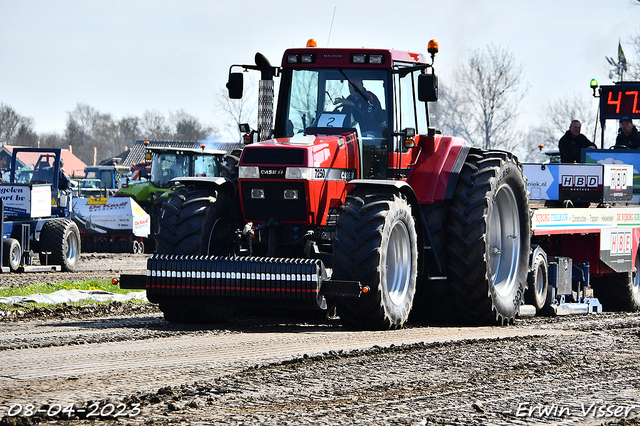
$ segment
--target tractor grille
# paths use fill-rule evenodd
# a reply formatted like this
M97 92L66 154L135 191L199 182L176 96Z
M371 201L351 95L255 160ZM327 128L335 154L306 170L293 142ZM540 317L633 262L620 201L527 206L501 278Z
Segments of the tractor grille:
M275 182L254 181L241 183L244 206L245 218L249 221L261 221L274 218L285 221L307 222L307 217L305 184L302 182L292 182L287 180ZM298 191L298 199L294 200L288 200L284 198L284 189L294 189ZM255 199L251 198L251 189L263 189L265 194L264 199Z
M166 300L168 296L192 296L200 298L290 300L296 306L296 301L316 306L320 286L327 277L321 260L278 258L198 256L155 255L149 258L147 264L147 297L152 302L158 302L162 299Z
M278 165L305 165L305 151L301 149L284 149L262 148L251 148L245 149L241 164Z

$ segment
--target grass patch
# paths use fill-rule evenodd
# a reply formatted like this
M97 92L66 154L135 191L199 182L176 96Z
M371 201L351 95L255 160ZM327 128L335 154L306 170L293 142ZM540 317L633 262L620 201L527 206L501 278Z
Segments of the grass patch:
M0 287L0 297L22 296L26 296L39 293L48 294L61 290L70 290L74 289L81 290L100 290L112 293L126 294L135 290L122 289L117 285L112 284L109 280L94 280L96 279L78 282L44 283L35 284L25 287Z
M49 294L61 290L97 290L106 291L110 293L124 294L142 290L136 290L122 289L117 285L113 285L110 280L94 280L96 279L78 282L44 283L35 284L25 287L0 287L0 297L23 296L28 296L34 294ZM109 312L111 308L107 307L114 302L110 301L99 301L91 299L81 301L50 304L34 303L0 304L0 313L3 311L8 314L15 313L14 311L18 311L25 317L41 316L53 313L63 313L70 310L83 309L90 309L98 313ZM137 299L131 299L125 302L115 302L123 306L138 305L148 305L148 302Z

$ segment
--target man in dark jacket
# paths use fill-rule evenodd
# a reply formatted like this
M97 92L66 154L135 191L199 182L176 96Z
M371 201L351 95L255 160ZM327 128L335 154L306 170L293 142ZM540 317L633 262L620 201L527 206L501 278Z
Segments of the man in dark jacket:
M640 149L640 134L636 128L633 124L631 118L624 117L620 119L620 129L618 135L616 139L616 146L625 146L631 149Z
M584 148L597 148L597 146L581 133L581 123L577 120L573 120L568 131L563 135L559 141L559 149L562 163L576 163L581 161L581 150Z

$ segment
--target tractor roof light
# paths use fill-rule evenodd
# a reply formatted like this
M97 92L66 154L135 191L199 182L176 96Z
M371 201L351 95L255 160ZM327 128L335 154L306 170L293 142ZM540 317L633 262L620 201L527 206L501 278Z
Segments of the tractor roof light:
M317 43L316 43L315 39L309 39L307 42L306 47L317 47Z
M433 63L435 58L435 54L439 52L439 46L437 41L433 39L428 42L428 46L427 50L431 57L432 65Z
M355 64L364 64L366 61L366 55L362 54L356 54L352 55L352 62Z
M382 64L383 62L383 55L370 55L369 58L369 63L372 64Z
M310 54L303 54L300 59L302 63L313 63L314 61L314 55Z
M298 61L298 55L294 54L289 54L287 57L287 62L290 63L297 63Z
M435 55L439 50L439 46L437 41L433 39L428 42L428 53Z

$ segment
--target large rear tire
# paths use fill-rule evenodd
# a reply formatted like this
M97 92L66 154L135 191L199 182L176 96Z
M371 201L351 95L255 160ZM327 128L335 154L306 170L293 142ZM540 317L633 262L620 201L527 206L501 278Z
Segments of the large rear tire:
M449 243L447 247L449 256L448 264L451 300L455 313L461 321L477 324L506 324L512 322L522 302L527 282L528 265L530 246L530 221L528 207L528 195L525 178L518 162L511 154L504 152L471 150L462 168L450 207Z
M74 272L79 261L81 252L81 243L80 234L77 226L73 221L66 219L56 219L47 221L42 228L39 241L39 258L41 264L61 265L61 271ZM50 253L48 257L44 252Z
M157 253L164 254L191 255L225 255L231 253L235 243L230 218L232 206L230 197L222 191L218 190L193 189L182 187L171 193L170 192L168 201L163 204L161 216L158 220L159 227L155 236Z
M337 221L332 262L334 278L340 280L356 280L369 287L370 291L359 298L336 298L336 308L341 320L345 325L362 329L397 329L404 325L411 309L415 292L417 272L417 236L410 206L405 198L398 194L384 193L371 193L357 188L349 192Z

